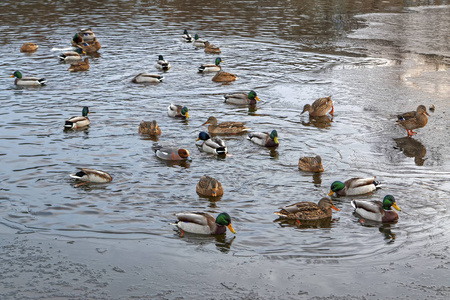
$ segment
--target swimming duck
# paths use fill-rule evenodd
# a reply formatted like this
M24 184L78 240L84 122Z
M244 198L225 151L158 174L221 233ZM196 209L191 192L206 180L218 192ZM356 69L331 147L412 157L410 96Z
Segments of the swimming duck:
M188 108L184 106L174 104L170 104L168 107L168 115L171 117L185 118L189 118Z
M283 218L289 219L306 220L316 220L320 219L329 218L332 216L332 209L339 211L341 209L336 208L333 203L331 199L325 197L320 200L317 204L313 202L300 202L280 208L280 211L273 213Z
M78 47L75 51L71 51L62 53L58 56L61 61L67 62L71 62L78 61L82 59L81 55L86 54L82 49L83 48Z
M336 181L332 183L328 196L332 196L334 194L341 196L349 196L360 195L364 194L369 193L377 189L381 184L375 180L375 176L370 178L352 178L347 180L343 183L340 181Z
M218 123L217 119L213 116L210 116L206 122L201 125L211 124L208 126L208 130L210 134L236 134L244 132L249 130L249 128L245 127L245 123L241 122L230 122L232 121L226 122Z
M228 73L230 72L218 71L212 79L212 81L217 82L230 82L234 81L238 78L236 74Z
M227 153L227 148L225 142L221 139L217 137L215 137L211 138L206 132L200 132L198 137L197 140L202 140L204 141L201 147L203 151L217 155L223 155Z
M39 46L36 44L31 42L27 42L23 44L20 49L21 52L30 52L28 53L35 52L38 48Z
M86 168L79 168L77 169L81 170L74 174L70 174L70 177L79 180L84 181L83 185L84 184L87 183L91 182L92 183L105 183L113 181L111 175L104 171ZM83 184L78 184L77 186L81 185Z
M66 120L65 123L64 128L71 128L76 129L82 127L88 126L90 123L90 121L88 117L87 116L90 112L89 113L89 108L85 106L82 110L82 116L74 116Z
M196 192L201 195L209 197L223 196L223 188L220 182L209 176L205 175L200 178L200 179L196 187Z
M154 119L152 122L142 121L141 122L138 129L140 134L156 135L160 135L161 134L161 130L156 121Z
M198 34L195 34L194 39L193 45L197 47L202 47L204 48L207 41L199 38Z
M161 70L166 71L170 69L171 68L171 64L166 60L164 58L162 55L159 55L158 58L156 65L157 68Z
M76 47L81 45L84 42L82 36L78 33L77 33L73 36L72 41L72 45Z
M84 28L80 29L79 33L78 33L84 42L93 42L96 38L95 34L94 33L91 28Z
M352 200L351 204L354 208L356 213L365 219L370 220L381 222L394 222L398 220L398 214L390 208L393 207L400 212L401 210L396 203L394 196L390 195L386 195L383 200L383 202L379 201L359 200Z
M161 159L171 161L178 161L191 160L190 155L188 150L183 148L170 147L162 146L157 144L152 147L154 151L156 156Z
M215 60L215 64L202 64L198 69L198 71L202 73L205 72L217 72L221 70L221 68L220 63L223 62L221 58L219 57L218 56Z
M221 52L220 48L214 45L211 45L210 42L206 41L205 44L205 53L218 54L222 53Z
M71 63L71 65L68 70L72 72L85 71L87 71L90 67L89 63L89 59L86 57L84 60L84 61L75 62Z
M416 110L417 111L413 111L401 114L397 116L398 120L396 121L399 126L405 129L406 129L409 138L410 137L414 135L418 133L412 130L424 127L427 123L429 114L427 113L426 108L424 105L419 105Z
M46 79L45 78L29 77L23 77L20 71L16 71L9 77L13 78L16 77L15 81L15 85L22 86L38 86L45 85L46 81Z
M278 139L277 132L276 130L272 130L270 134L266 132L256 132L250 133L248 134L248 138L253 142L259 145L267 147L278 147L279 145Z
M323 172L324 170L321 157L318 155L314 157L300 157L299 160L298 165L300 170L304 171L319 172Z
M226 231L226 226L232 233L236 233L231 224L231 217L226 213L221 213L215 218L208 213L202 212L188 212L184 213L180 213L176 214L178 221L174 225L181 229L183 235L184 231L192 233L212 235L224 234Z
M314 101L312 105L308 104L305 105L301 114L306 113L304 112L308 111L310 116L314 117L323 116L327 114L329 111L330 115L333 115L334 111L333 101L331 100L331 96L324 98L320 98L315 101Z
M257 96L256 92L252 90L248 94L242 93L236 93L228 94L224 95L224 102L226 103L242 105L256 105L256 101L260 101L260 100Z
M134 83L157 83L161 82L164 78L162 75L146 73L141 73L137 75L132 79L133 84Z
M182 40L185 42L189 43L193 42L193 39L192 36L188 33L189 32L185 29L182 36Z
M101 45L98 41L96 37L95 36L92 42L84 43L81 46L84 51L88 54L92 54L97 52L100 50L101 46Z

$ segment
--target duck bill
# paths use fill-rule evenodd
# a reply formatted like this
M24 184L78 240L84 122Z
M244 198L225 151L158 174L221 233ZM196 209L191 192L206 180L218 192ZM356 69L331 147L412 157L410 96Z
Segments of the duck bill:
M331 196L335 193L331 190L328 195L329 196Z
M258 101L262 101L256 96L255 99Z
M275 136L274 140L276 144L279 144L277 136L276 138Z
M185 117L188 118L189 118L189 114L190 113L186 112Z
M399 211L401 211L401 210L398 205L394 202L392 205L392 207Z
M196 141L200 140L200 138L197 138Z
M338 207L332 206L331 208L337 211L340 211L340 209L336 208Z
M236 233L231 224L231 222L228 226L227 224L228 229L234 234L236 234Z
M202 126L210 123L206 122L202 124Z
M16 76L12 75L11 74L10 78L14 78Z

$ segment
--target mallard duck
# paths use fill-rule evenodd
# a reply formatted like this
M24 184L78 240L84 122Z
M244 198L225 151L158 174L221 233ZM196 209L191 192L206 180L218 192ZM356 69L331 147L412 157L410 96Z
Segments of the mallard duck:
M20 49L21 52L35 52L38 48L39 46L36 44L31 42L27 42L23 44Z
M79 168L77 169L81 170L74 174L70 174L70 177L79 180L84 181L84 183L82 184L89 183L105 183L113 181L111 175L104 171L86 168Z
M159 55L158 58L156 65L157 68L161 70L166 71L170 69L171 68L171 64L166 60L164 58L162 55Z
M188 212L184 213L180 213L176 214L178 221L174 225L181 229L182 233L184 231L192 233L212 235L224 234L226 231L226 226L232 233L236 233L231 224L231 217L226 213L221 213L215 218L208 213L202 212Z
M406 129L409 138L410 137L414 135L418 133L412 130L424 127L427 123L429 114L427 113L426 108L424 105L419 105L416 110L416 111L407 112L397 116L398 120L396 121L399 126L405 129Z
M244 132L249 130L249 128L245 127L245 123L241 122L230 122L232 121L226 122L218 123L217 119L213 116L210 116L206 122L201 125L211 124L208 126L208 130L210 134L236 134Z
M215 60L215 64L202 64L198 69L198 71L202 73L207 72L217 72L221 70L221 68L220 63L223 62L221 58L219 57L218 56Z
M87 116L90 112L89 113L89 108L85 106L82 110L82 116L74 116L66 120L65 123L64 128L71 128L75 129L87 126L90 124L90 121L88 117Z
M218 54L222 53L221 52L220 48L214 45L211 45L210 42L206 41L205 44L205 53Z
M161 159L171 161L178 161L191 160L190 155L188 150L183 148L169 147L167 147L156 144L152 148L154 151L156 156Z
M185 42L189 43L193 42L193 39L192 36L188 33L189 32L185 29L182 36L182 40Z
M260 101L260 100L257 96L256 92L252 90L248 94L242 93L237 93L227 94L223 96L224 98L224 102L226 103L242 105L255 105L256 101Z
M205 175L200 178L200 179L196 187L196 192L201 195L209 197L223 196L223 188L220 182L209 176Z
M79 34L84 42L91 42L95 40L96 38L95 34L94 33L91 28L82 28L81 30L80 28Z
M324 170L321 157L318 155L314 157L300 157L299 160L298 165L300 170L304 171L319 172L323 172Z
M205 43L208 41L199 38L198 34L195 34L194 39L193 45L197 47L205 47Z
M185 118L189 118L188 108L184 106L174 104L170 104L168 107L168 115L171 117Z
M278 147L279 145L278 139L277 132L276 130L272 130L270 134L266 132L256 132L250 133L248 134L248 138L253 142L259 145L267 147Z
M390 208L393 207L400 212L401 210L396 203L394 196L390 195L386 195L383 200L383 202L379 201L359 200L352 200L351 204L354 208L356 213L365 219L370 220L381 222L394 222L398 220L398 214Z
M76 47L77 46L81 45L84 42L82 36L78 33L77 33L73 36L72 41L72 45Z
M89 70L90 66L89 63L89 59L86 57L83 61L75 62L71 63L71 65L68 70L72 72L85 71Z
M142 121L141 122L139 126L139 133L142 134L155 135L159 135L161 134L161 130L156 121L154 119L152 122Z
M162 75L145 73L141 73L137 75L132 79L133 84L134 83L157 83L161 82L164 78Z
M377 189L381 184L375 180L375 176L370 178L352 178L347 180L343 183L340 181L336 181L332 183L328 196L332 196L334 194L341 196L350 196L366 194L371 192Z
M215 137L211 138L206 132L200 132L197 141L200 140L204 141L201 147L203 151L217 155L223 155L227 153L227 148L225 142L221 139L217 137Z
M45 85L46 81L46 79L45 78L31 77L23 77L20 71L16 71L9 77L13 78L16 77L15 81L15 85L22 86L38 86Z
M230 82L234 81L238 78L236 74L228 73L230 72L218 71L212 79L212 81L217 82Z
M91 54L96 53L100 50L101 46L96 37L94 37L93 41L89 42L84 42L80 44L76 45L82 48L87 54Z
M327 114L329 111L330 115L333 115L334 111L333 101L331 100L331 96L324 98L320 98L315 101L314 101L312 105L308 104L305 105L301 114L306 113L304 112L308 111L310 116L314 117L323 116Z
M316 220L320 219L329 218L332 216L332 209L339 211L341 209L336 208L333 203L331 199L327 198L322 198L317 204L313 202L300 202L280 208L280 211L273 213L283 218L289 219L304 220Z
M82 56L80 55L86 54L83 50L83 49L79 47L73 51L66 52L62 53L58 56L61 61L67 62L71 62L78 61L82 59Z

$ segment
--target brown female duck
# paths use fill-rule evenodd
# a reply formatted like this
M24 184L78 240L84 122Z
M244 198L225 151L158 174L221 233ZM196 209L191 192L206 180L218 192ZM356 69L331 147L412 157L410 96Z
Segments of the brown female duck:
M310 116L314 117L323 116L327 114L329 111L330 115L333 115L334 111L333 101L331 100L331 96L324 98L320 98L315 101L314 101L312 105L308 104L305 105L301 114L306 113L304 112L308 111Z
M209 43L211 42L207 41L205 43L205 53L218 54L222 53L221 52L220 48L214 45L213 45Z
M146 121L141 121L140 125L139 126L139 133L142 134L155 135L159 135L161 134L161 130L160 128L155 120L154 120L150 122Z
M238 78L237 75L228 72L220 71L212 78L212 81L219 82L230 82L234 81Z
M222 186L220 182L209 176L205 175L200 178L200 179L196 187L196 192L201 195L205 196L212 197L222 196L224 191Z
M245 123L241 122L234 122L230 121L226 122L218 123L217 119L213 116L210 116L206 122L201 125L211 124L208 126L208 130L210 134L236 134L244 132L249 130L249 128L245 127Z
M324 170L321 157L318 155L314 157L300 157L298 164L300 170L304 171L319 172L323 172Z
M429 114L428 114L424 105L419 105L416 110L417 111L412 111L398 115L397 116L398 120L396 121L399 126L403 128L407 131L408 137L410 137L418 133L412 130L424 127L427 123Z
M20 49L21 52L26 52L30 53L35 52L38 48L39 46L36 44L31 42L27 42L22 45Z
M281 208L280 211L273 213L283 218L289 219L304 220L317 220L331 217L332 213L331 209L339 211L339 209L335 207L331 199L327 198L322 198L317 204L312 202L300 202L290 205Z
M85 58L84 61L81 61L72 63L68 70L72 72L83 71L85 71L89 69L90 67L89 63L89 59L87 58Z

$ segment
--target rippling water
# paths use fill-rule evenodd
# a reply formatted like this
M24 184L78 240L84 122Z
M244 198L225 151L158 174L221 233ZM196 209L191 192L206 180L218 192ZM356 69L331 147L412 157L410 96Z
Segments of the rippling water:
M420 258L448 246L450 175L448 133L449 128L450 50L448 45L450 14L449 6L404 7L400 4L383 1L372 6L348 0L345 4L330 4L325 1L307 1L303 4L289 1L192 2L109 1L106 5L97 1L50 2L40 7L36 1L22 2L5 1L2 5L2 31L8 33L0 42L3 50L0 133L0 189L0 216L4 224L14 224L26 232L103 239L151 239L157 245L187 248L193 260L202 259L204 245L215 245L217 250L243 257L263 255L271 259L288 261L297 258L328 259L337 259L349 266L378 264L374 256L405 262L411 260L420 265ZM334 199L341 211L334 213L332 222L319 227L298 227L277 221L273 212L280 206L299 201L317 201L326 194L332 181L374 174L385 186L371 195L360 197L380 200L386 194L394 194L401 209L399 223L392 225L362 224L353 216L348 197ZM222 121L244 121L254 131L278 130L280 147L273 151L252 144L241 135L224 138L231 154L224 159L200 152L194 143L199 131L207 129L202 125L212 114ZM215 213L226 211L231 215L237 235L217 238L188 236L180 239L169 224L174 221L174 212L203 210ZM68 73L68 65L59 63L56 49L68 48L77 28L91 26L102 45L99 57L92 57L89 72ZM184 29L197 33L220 46L223 69L237 74L240 79L228 85L211 82L212 74L197 74L197 67L203 63L212 63L215 57L179 40ZM395 114L414 109L420 104L437 106L427 125L413 138L405 139L405 132L394 124ZM151 149L154 142L177 144L190 150L193 159L191 163L170 165L157 159ZM300 114L303 105L330 94L335 103L335 116L330 122L318 123ZM82 165L108 171L114 177L110 184L75 187L68 175ZM165 80L159 85L137 85L130 83L133 76L144 71L157 73L154 63L160 53L172 63L172 69L164 74ZM194 190L198 181L204 173L217 178L226 191L218 202L199 197ZM261 100L255 110L223 103L222 94L254 89ZM48 85L40 88L17 88L9 76L16 68L26 75L37 75L47 78ZM83 106L89 106L91 125L87 130L63 131L64 119L80 114ZM300 172L297 166L299 156L322 155L325 171L322 175ZM163 134L155 140L138 134L137 128L141 120L154 120L159 123ZM166 109L171 102L189 107L191 117L187 122L169 118ZM20 44L28 41L37 42L41 47L33 54L19 53Z

